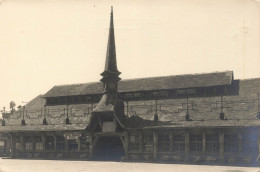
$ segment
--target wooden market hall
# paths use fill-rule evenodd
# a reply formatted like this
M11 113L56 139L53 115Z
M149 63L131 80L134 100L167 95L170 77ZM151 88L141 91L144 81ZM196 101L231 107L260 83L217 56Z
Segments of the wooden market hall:
M240 80L234 79L234 73L230 71L196 74L179 75L123 80L118 76L122 73L117 69L113 16L113 10L111 10L110 23L107 51L104 70L101 74L102 78L100 82L54 86L45 94L36 97L18 110L3 118L0 128L0 139L5 145L4 149L9 153L11 158L50 159L71 159L133 161L202 164L221 164L259 166L260 122L260 78Z

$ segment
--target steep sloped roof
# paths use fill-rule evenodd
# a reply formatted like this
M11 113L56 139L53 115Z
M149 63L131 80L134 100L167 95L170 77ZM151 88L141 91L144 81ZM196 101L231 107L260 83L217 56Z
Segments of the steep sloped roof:
M233 71L226 71L224 72L219 72L200 74L177 75L157 77L143 78L135 79L131 79L119 81L118 92L126 92L143 91L156 90L173 89L186 88L205 87L223 85L230 85L233 79ZM55 86L44 95L44 97L54 97L65 96L80 95L95 94L99 94L103 92L103 87L101 82L94 82L92 83L65 85Z
M153 100L129 102L129 112L128 122L125 122L127 128L176 128L199 127L243 127L260 126L260 120L255 117L259 111L258 94L260 94L260 78L255 79L239 80L239 95L233 96L223 96L224 106L223 112L224 110L226 120L219 120L220 106L220 97L193 98L189 99L190 105L190 110L189 110L191 121L185 121L186 108L185 99L180 99L158 100L158 110L159 122L156 126L152 121L155 113L154 102ZM44 98L38 96L26 105L27 113L25 116L26 125L22 127L21 123L22 117L18 111L13 114L9 118L5 120L7 126L0 126L0 132L17 131L51 131L58 130L56 131L82 130L86 129L90 121L91 112L93 108L91 104L75 104L69 106L69 117L71 124L65 125L66 113L64 113L64 107L66 110L66 105L52 106L47 106L48 113L46 116L48 125L42 125L43 115L41 111L44 105ZM132 105L137 105L137 107L130 107Z

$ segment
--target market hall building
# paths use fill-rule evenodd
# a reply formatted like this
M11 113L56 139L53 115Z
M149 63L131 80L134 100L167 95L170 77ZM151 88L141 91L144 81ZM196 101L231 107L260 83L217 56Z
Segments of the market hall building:
M120 73L117 67L113 19L113 11L111 11L110 24L105 68L101 75L101 82L54 86L46 94L37 96L23 107L4 119L0 127L0 133L10 144L10 152L11 158L71 159L88 159L161 162L180 163L223 164L235 164L256 165L259 153L260 129L260 78L240 80L235 80L233 72L229 71L199 74L157 77L123 80L119 77Z

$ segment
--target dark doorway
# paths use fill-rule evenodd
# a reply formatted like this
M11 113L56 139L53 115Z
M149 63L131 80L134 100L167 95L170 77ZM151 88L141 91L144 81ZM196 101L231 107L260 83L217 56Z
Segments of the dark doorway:
M93 156L94 160L99 160L108 161L112 160L113 161L120 161L121 159L124 155L124 150L122 142L120 138L121 137L110 137L106 136L108 137L99 137L96 144L95 144L93 152Z

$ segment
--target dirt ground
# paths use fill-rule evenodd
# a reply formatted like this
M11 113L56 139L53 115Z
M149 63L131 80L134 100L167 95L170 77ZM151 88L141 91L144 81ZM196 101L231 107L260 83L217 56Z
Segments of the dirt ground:
M221 171L226 172L260 172L260 168L254 167L242 167L220 166L193 165L169 164L143 163L119 162L95 161L78 161L44 160L33 160L11 159L0 159L0 172L84 172L143 172L159 172L157 171L164 172L180 172L184 171L186 172L190 171L195 172L217 172Z

